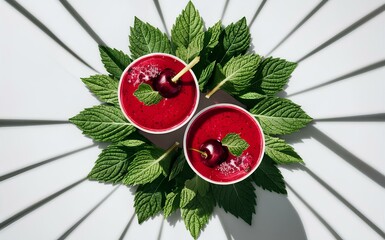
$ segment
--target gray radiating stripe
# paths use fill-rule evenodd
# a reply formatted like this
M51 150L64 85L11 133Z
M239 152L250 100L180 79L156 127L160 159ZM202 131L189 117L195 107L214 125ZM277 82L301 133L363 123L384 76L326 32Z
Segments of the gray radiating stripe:
M253 25L258 15L259 15L267 1L268 0L263 0L258 8L256 12L252 18L249 24L249 28Z
M222 21L224 17L227 10L228 6L230 0L226 0L223 10L221 16L221 21Z
M315 122L385 122L385 113L379 113L375 114L363 115L352 116L338 117L330 118L326 118L314 119Z
M323 7L328 0L323 0L305 16L305 18L300 21L285 37L271 50L265 55L269 56L270 55L279 47L294 33L304 24L317 12Z
M291 97L297 95L314 90L318 89L322 87L327 86L340 81L343 80L348 79L355 76L366 73L385 66L385 59L368 65L348 73L341 76L325 82L303 90L287 95L287 97Z
M43 161L30 165L22 168L0 176L0 182L8 179L12 177L16 176L20 174L36 168L54 161L65 157L82 151L90 148L96 146L96 144L94 144L84 147L65 153Z
M64 188L45 198L35 203L21 211L7 219L0 223L0 230L1 230L25 216L35 210L52 200L76 186L86 180L86 178L83 178Z
M356 29L367 22L381 13L385 10L385 4L382 5L360 19L331 38L323 43L307 54L296 61L299 63L323 49L342 38Z
M45 125L62 124L66 124L70 123L69 121L55 120L38 120L18 119L0 119L0 127L17 127L28 126Z
M314 215L326 228L335 238L335 239L342 240L342 239L339 235L327 221L318 214L318 212L313 209L298 193L286 182L286 185L297 198L311 211Z
M101 205L120 187L118 186L117 186L106 196L96 205L85 215L72 226L62 235L58 238L58 240L62 240L68 237L81 223L85 220Z
M347 200L329 185L309 169L303 165L298 166L300 169L305 171L314 179L325 188L354 213L371 228L383 238L385 239L385 233L371 221L361 212L356 208Z
M157 10L158 14L160 18L164 28L166 32L167 37L170 39L170 34L165 21L164 17L163 12L159 3L159 0L153 0L153 2Z
M133 214L132 215L123 231L120 236L119 239L119 240L123 240L125 236L126 235L129 228L135 216L135 213Z
M90 26L73 7L68 1L64 0L60 0L60 2L66 9L75 19L88 34L100 45L106 45L104 42L98 35Z
M99 72L96 70L89 64L79 56L72 50L63 42L50 30L40 21L22 6L17 2L14 0L4 0L10 5L34 24L41 30L45 33L53 40L63 48L74 57L91 69L96 72Z

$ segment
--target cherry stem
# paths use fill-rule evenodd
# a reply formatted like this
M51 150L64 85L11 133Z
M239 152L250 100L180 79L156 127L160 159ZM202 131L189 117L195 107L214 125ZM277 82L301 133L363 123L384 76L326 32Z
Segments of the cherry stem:
M178 81L180 77L186 73L188 71L195 65L200 61L200 58L201 57L197 56L176 75L170 80L175 83L176 82Z
M206 152L201 151L197 149L191 148L188 149L199 153L202 155L203 158L204 156L205 160L208 156Z

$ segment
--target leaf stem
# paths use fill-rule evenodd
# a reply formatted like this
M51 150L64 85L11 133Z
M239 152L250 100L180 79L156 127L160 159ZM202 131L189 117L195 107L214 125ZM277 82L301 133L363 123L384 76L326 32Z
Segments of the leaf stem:
M200 153L202 157L206 159L208 157L207 153L194 148L190 148L187 150L190 150Z
M200 61L200 56L197 56L176 75L170 80L173 82L177 82L181 76L191 69L194 66Z
M175 150L180 144L179 142L175 142L172 146L167 149L163 155L167 155L171 152Z

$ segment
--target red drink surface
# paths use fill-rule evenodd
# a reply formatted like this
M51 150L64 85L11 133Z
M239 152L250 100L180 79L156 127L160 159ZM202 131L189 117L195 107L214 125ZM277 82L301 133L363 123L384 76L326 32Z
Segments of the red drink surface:
M169 68L173 70L176 74L185 67L184 63L169 55L158 53L160 54L153 54L141 58L132 63L130 67L124 72L120 83L119 94L121 108L129 120L140 127L144 130L148 130L154 132L162 132L167 131L182 125L192 115L197 103L197 88L193 76L190 71L184 74L179 80L181 83L181 90L177 96L170 98L163 98L159 103L148 106L138 100L133 94L142 82L152 85L152 79L159 75L162 70Z
M238 133L250 146L243 152L241 156L236 157L230 153L226 161L213 168L209 167L203 163L203 159L200 153L190 150L186 150L190 164L204 177L215 182L221 182L223 183L235 181L244 177L254 170L259 164L263 155L264 147L263 133L261 129L254 118L247 113L231 105L216 106L207 110L197 117L191 125L187 133L186 140L186 149L192 148L197 149L208 139L216 139L220 141L229 133Z

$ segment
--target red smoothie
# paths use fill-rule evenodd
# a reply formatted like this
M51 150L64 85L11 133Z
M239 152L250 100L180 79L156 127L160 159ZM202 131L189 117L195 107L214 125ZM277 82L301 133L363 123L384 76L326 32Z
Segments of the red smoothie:
M201 111L190 123L186 130L184 142L184 150L187 161L194 171L202 178L213 183L220 184L231 184L242 180L248 177L259 165L262 159L264 151L264 138L262 130L258 122L245 110L237 106L229 104L219 104L207 108ZM250 145L244 150L240 156L235 156L229 153L225 161L215 166L210 167L204 164L204 157L199 153L190 149L199 149L207 140L212 139L220 141L229 133L236 133Z
M142 82L152 85L152 81L166 68L172 69L176 73L183 69L186 65L183 61L172 55L161 53L153 53L137 59L128 66L121 76L119 87L119 98L120 106L126 118L140 129L152 133L166 133L175 130L185 124L193 115L197 107L199 99L199 93L197 81L191 70L186 73L179 79L181 86L179 93L175 96L168 98L163 98L159 103L149 106L138 100L134 93Z

